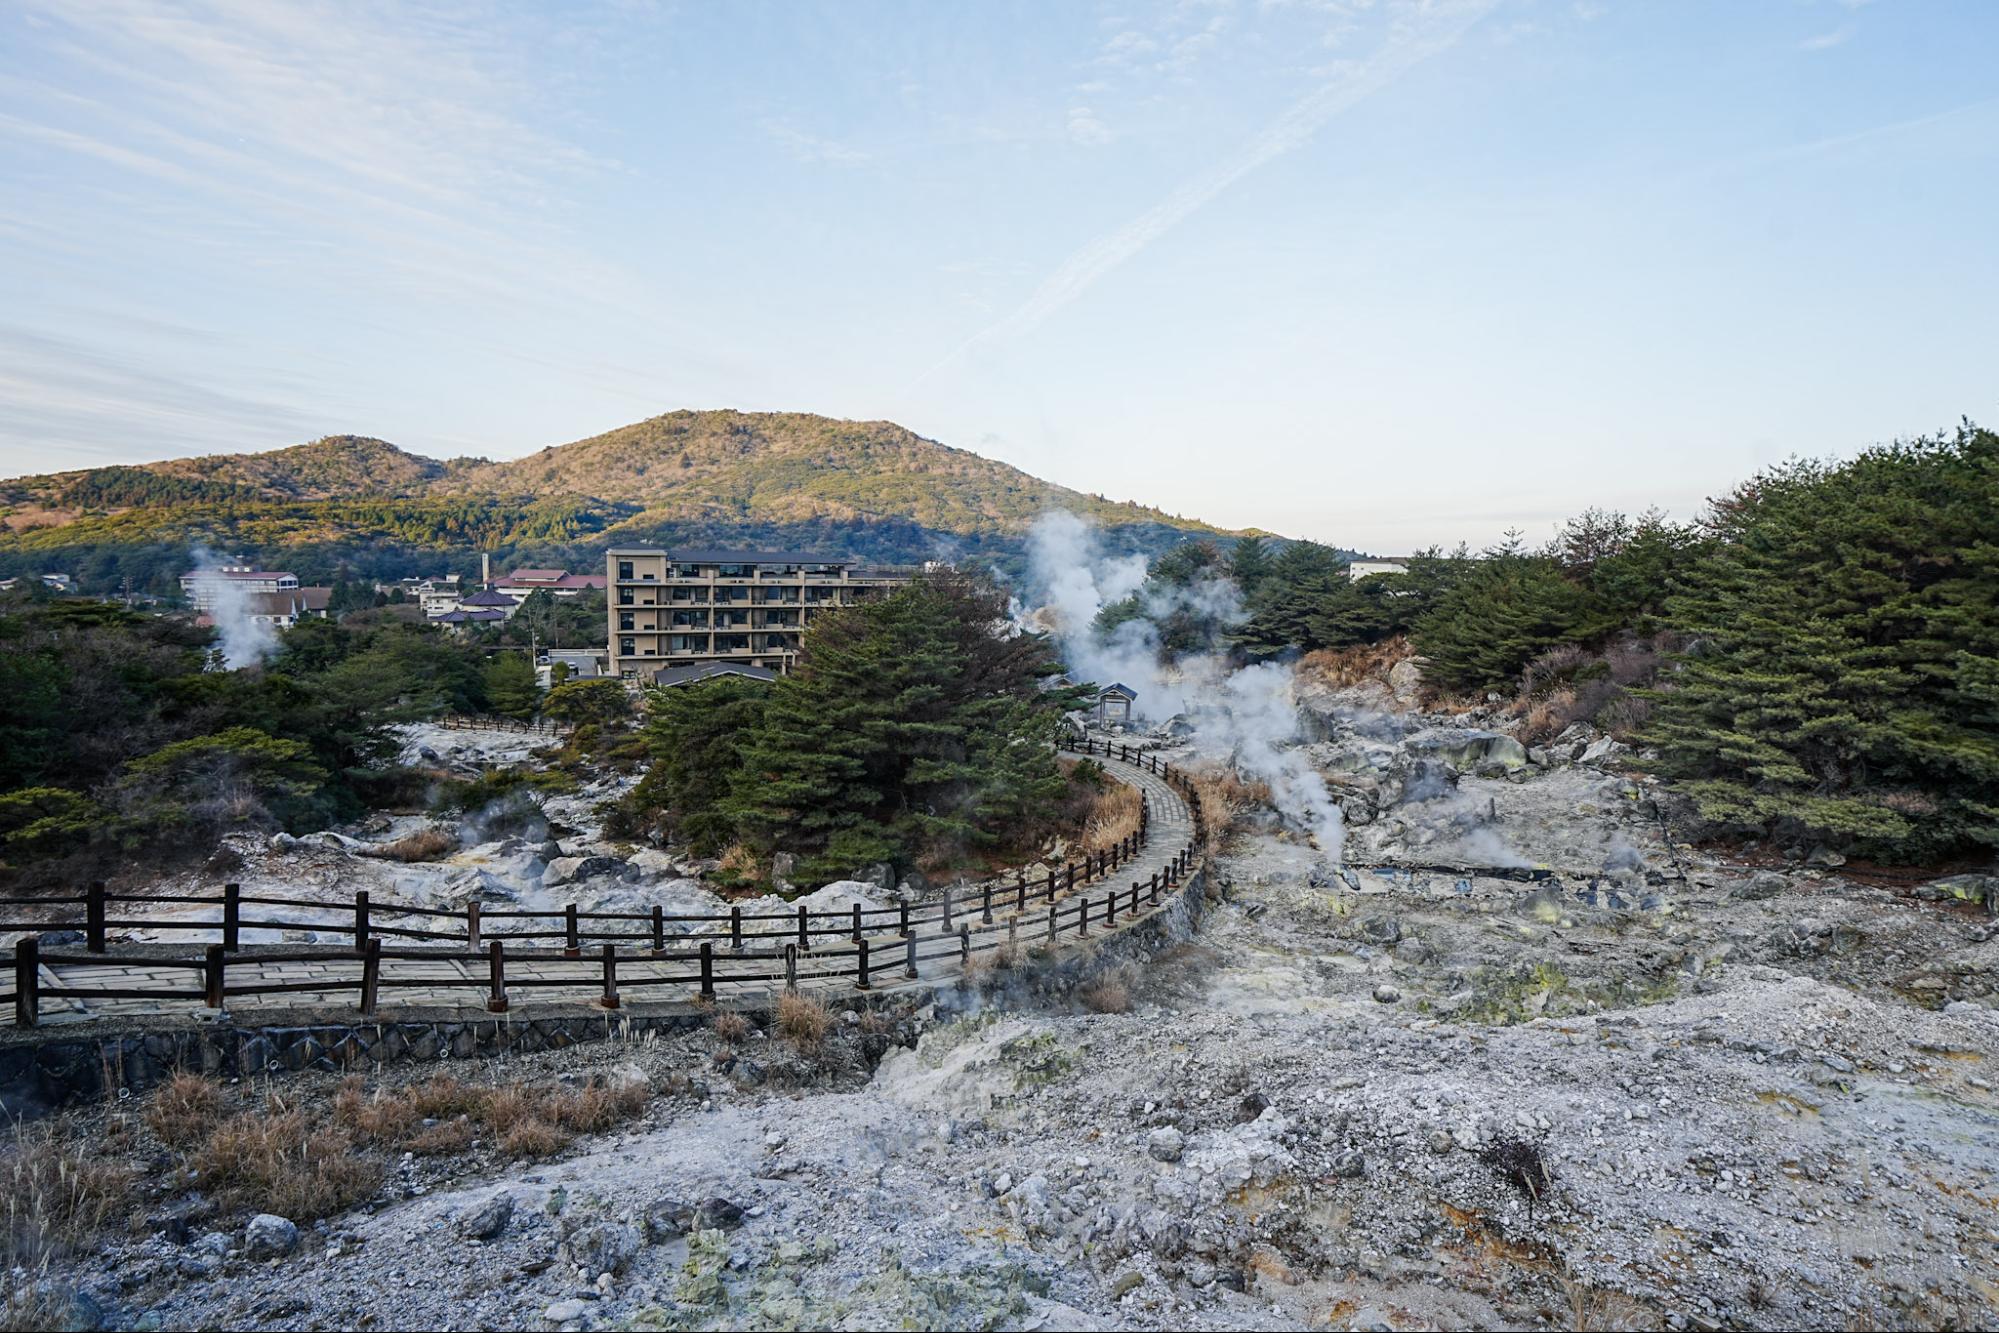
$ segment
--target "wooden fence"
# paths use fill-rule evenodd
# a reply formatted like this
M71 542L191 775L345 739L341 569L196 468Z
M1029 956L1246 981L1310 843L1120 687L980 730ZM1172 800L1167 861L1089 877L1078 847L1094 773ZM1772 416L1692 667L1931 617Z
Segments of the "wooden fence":
M708 1000L723 983L775 984L849 978L863 991L883 978L919 979L926 964L949 958L962 968L980 953L1079 939L1147 914L1194 868L1206 834L1199 796L1183 772L1127 745L1087 740L1065 747L1073 753L1117 759L1162 777L1188 806L1188 837L1145 877L1116 886L1120 870L1148 857L1155 822L1149 798L1141 805L1140 829L1112 847L1031 875L1024 871L921 906L756 912L685 914L582 911L574 902L559 910L486 909L476 902L456 910L377 901L361 890L347 903L247 894L231 883L218 895L139 896L109 893L101 882L72 898L0 898L0 907L78 908L82 918L35 922L0 921L0 931L34 931L16 942L12 992L0 992L0 1004L13 1001L17 1026L35 1026L43 999L184 1000L220 1009L232 998L353 989L362 1015L374 1014L385 990L484 989L486 1010L505 1012L516 990L581 990L603 1008L618 1009L624 990L691 984ZM188 974L186 987L82 985L68 976L51 985L41 971L56 968L164 969ZM245 946L241 934L253 930L337 931L351 938L345 946ZM108 933L124 928L214 936L192 957L189 945L129 945L111 953ZM344 964L351 975L274 981L266 973L289 964ZM214 907L208 919L146 918L148 906ZM41 933L80 932L82 949L44 950ZM458 964L484 975L440 974L439 963ZM339 924L299 919L301 911L333 914ZM645 965L644 974L619 975L620 963Z
M565 735L572 729L569 725L545 718L526 720L496 715L447 714L437 719L438 725L447 730L487 730L549 737L553 738Z

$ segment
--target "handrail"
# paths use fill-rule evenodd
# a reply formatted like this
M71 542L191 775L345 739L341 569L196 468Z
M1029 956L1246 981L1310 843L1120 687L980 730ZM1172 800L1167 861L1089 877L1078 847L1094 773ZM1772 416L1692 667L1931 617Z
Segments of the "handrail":
M374 1014L380 987L488 987L487 1010L505 1012L508 988L589 988L601 1007L618 1008L619 965L643 970L622 979L627 986L698 983L700 996L713 1000L717 982L760 983L849 978L863 991L890 972L915 980L921 963L1049 942L1147 916L1195 865L1208 836L1199 794L1185 774L1134 747L1084 739L1066 750L1118 760L1162 777L1187 804L1192 836L1159 868L1126 886L1112 882L1152 844L1153 814L1149 800L1142 804L1139 831L1030 879L1025 870L925 905L748 913L668 915L658 905L643 913L503 909L484 914L476 901L457 911L375 900L364 890L345 903L246 894L230 883L219 898L182 895L153 901L220 907L219 920L145 920L109 917L106 905L147 902L94 884L81 896L23 901L85 908L84 920L16 928L82 931L85 951L42 954L39 933L17 941L13 998L18 1026L36 1025L40 999L198 998L219 1009L229 996L359 989L362 1014ZM71 968L117 967L142 976L145 968L200 970L202 993L134 984L129 974L115 987L83 987L74 976L52 986L39 975L45 964ZM197 959L110 952L107 931L113 927L219 933ZM278 947L243 944L245 930L340 931L352 940L346 946ZM231 984L228 971L269 965L344 966L341 975ZM243 909L269 906L324 912L340 925L247 917ZM377 918L405 914L449 921L455 928L434 930L385 924ZM485 931L484 923L504 921L560 923L546 930ZM519 968L577 964L578 975L524 975ZM657 968L698 963L697 973L660 975ZM397 964L422 964L427 972L395 975Z

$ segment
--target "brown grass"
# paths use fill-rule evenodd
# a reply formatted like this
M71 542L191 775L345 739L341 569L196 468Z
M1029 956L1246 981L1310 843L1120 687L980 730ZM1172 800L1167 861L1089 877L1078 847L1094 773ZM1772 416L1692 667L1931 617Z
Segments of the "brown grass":
M1270 795L1267 783L1245 781L1231 769L1216 764L1189 769L1188 776L1200 801L1209 829L1216 833L1224 833L1231 829L1252 809L1269 804Z
M1124 1013L1129 1011L1131 1003L1129 986L1121 976L1113 974L1102 977L1082 988L1078 994L1079 1001L1090 1011L1101 1014Z
M1299 660L1298 671L1335 689L1349 688L1371 681L1386 683L1390 668L1415 654L1404 636L1396 636L1372 645L1319 649L1305 655Z
M429 862L443 859L457 848L457 839L451 834L439 829L429 828L411 834L373 850L371 855L406 863Z
M498 1146L505 1155L518 1158L545 1158L559 1151L571 1142L571 1135L541 1119L530 1118L521 1121L506 1131L501 1137Z
M1142 795L1137 789L1117 781L1110 781L1096 794L1092 807L1083 822L1082 844L1087 853L1094 854L1106 851L1124 839L1138 832L1141 826Z
M788 991L780 995L776 1012L776 1025L780 1033L801 1051L817 1050L830 1027L830 1014L822 999L802 992Z
M334 1214L375 1193L384 1172L381 1161L358 1151L354 1138L342 1128L313 1118L297 1105L275 1095L267 1099L264 1110L234 1117L218 1126L193 1158L200 1177L229 1203L302 1221Z
M129 1205L136 1178L127 1167L104 1156L98 1144L60 1125L19 1126L0 1154L0 1189L6 1190L6 1231L0 1238L0 1266L33 1270L53 1258L83 1245Z
M177 1149L185 1149L206 1140L223 1116L223 1095L221 1087L212 1080L196 1074L181 1072L173 1075L150 1099L143 1116L147 1128L164 1143Z
M739 1011L718 1010L711 1015L710 1026L717 1039L730 1045L739 1044L748 1038L752 1029L751 1021Z
M433 1125L418 1131L407 1140L408 1149L419 1155L449 1155L468 1151L477 1135L469 1117L461 1116L454 1119L440 1121Z

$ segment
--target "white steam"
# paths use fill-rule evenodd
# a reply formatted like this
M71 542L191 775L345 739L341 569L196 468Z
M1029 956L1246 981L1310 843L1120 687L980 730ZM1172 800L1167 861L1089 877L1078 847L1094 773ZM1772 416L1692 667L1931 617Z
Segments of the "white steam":
M200 589L208 603L207 614L217 632L218 646L225 668L233 670L260 664L278 648L278 633L273 623L255 619L253 593L239 582L217 574L204 581ZM219 571L220 563L213 553L198 547L193 553L196 571Z
M1104 686L1118 681L1135 690L1134 715L1157 723L1183 714L1194 728L1192 743L1199 754L1228 762L1243 776L1267 783L1275 807L1310 833L1324 854L1338 864L1345 844L1342 815L1323 779L1300 748L1303 737L1289 664L1268 663L1235 669L1218 653L1201 654L1166 663L1161 656L1159 622L1181 611L1223 624L1238 623L1244 616L1239 590L1230 578L1208 576L1185 588L1154 589L1147 593L1139 616L1100 636L1094 622L1104 606L1129 598L1144 588L1146 563L1140 556L1112 557L1103 552L1094 527L1073 513L1054 510L1037 521L1030 538L1030 576L1072 677Z

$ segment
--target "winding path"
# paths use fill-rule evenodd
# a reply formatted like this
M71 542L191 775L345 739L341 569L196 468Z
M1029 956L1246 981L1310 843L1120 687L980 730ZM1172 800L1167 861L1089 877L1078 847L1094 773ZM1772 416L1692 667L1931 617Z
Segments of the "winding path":
M1062 874L986 887L961 901L914 905L907 935L893 918L845 932L834 914L815 915L803 950L788 919L671 938L664 953L597 943L564 957L556 948L505 956L503 988L492 984L498 948L482 953L476 923L457 945L381 944L394 928L376 925L372 963L364 950L251 945L229 952L206 939L175 946L108 945L101 955L36 946L32 956L16 953L16 1014L42 1025L175 1017L214 1020L221 1015L210 1002L220 992L230 1022L251 1026L364 1015L382 1018L471 1016L491 1013L502 996L506 1012L533 1016L691 1002L706 991L718 1004L766 1002L790 980L799 989L828 994L857 990L903 990L956 983L968 967L987 965L981 953L1050 947L1059 954L1143 920L1170 901L1196 858L1197 820L1182 790L1139 755L1130 763L1097 743L1089 756L1146 797L1149 819L1142 845L1064 884ZM32 1000L21 1004L22 978L32 969ZM345 913L346 903L317 907ZM206 936L225 938L217 925Z

